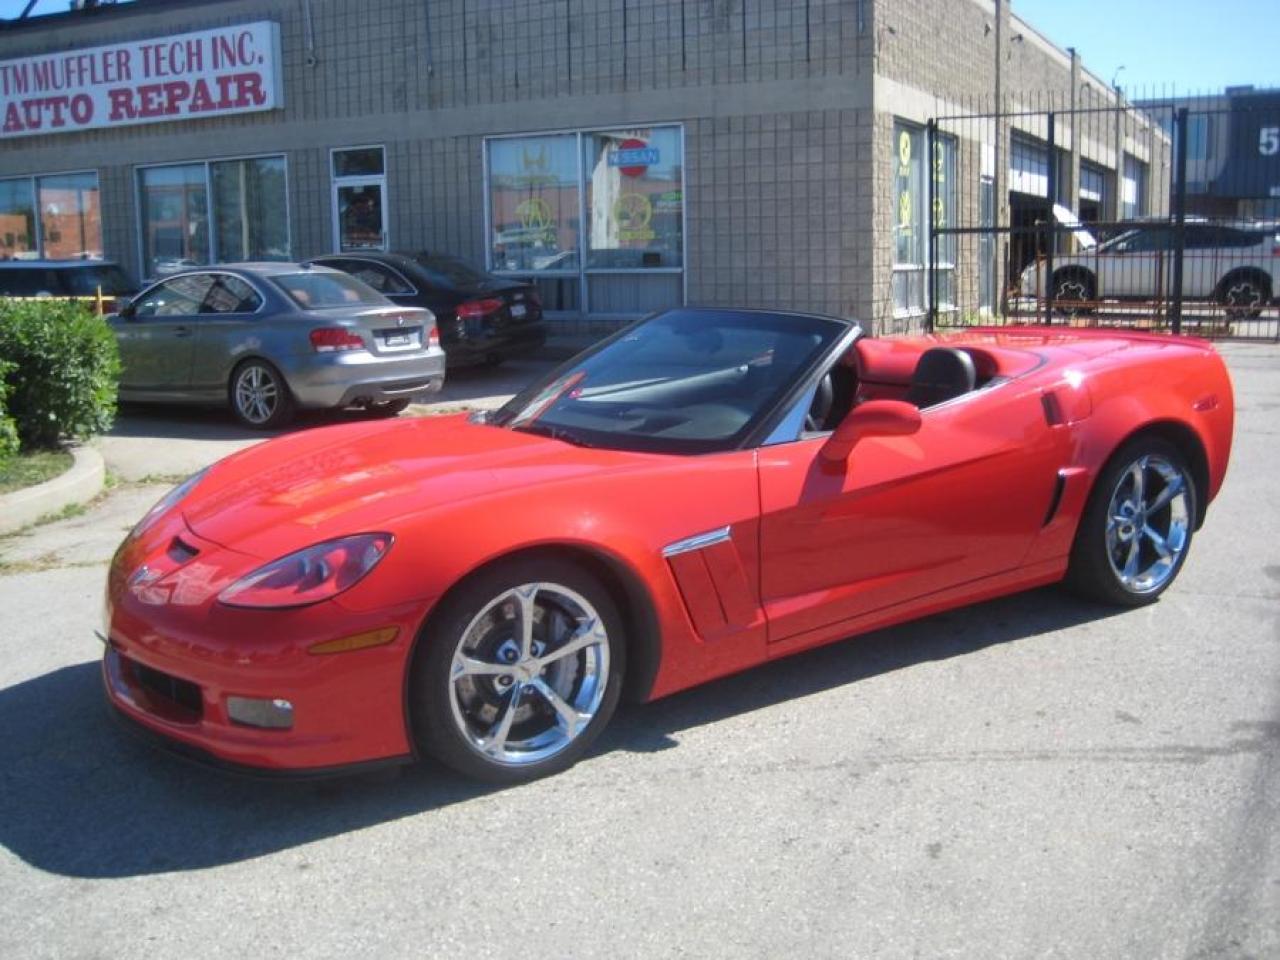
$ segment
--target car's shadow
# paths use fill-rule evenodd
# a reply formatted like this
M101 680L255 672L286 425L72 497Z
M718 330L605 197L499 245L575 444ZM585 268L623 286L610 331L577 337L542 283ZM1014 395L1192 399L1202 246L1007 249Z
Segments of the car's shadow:
M67 667L0 691L0 845L40 870L77 877L117 877L202 868L245 860L353 830L467 801L496 789L464 780L437 765L412 766L399 775L369 775L321 781L278 782L235 777L187 763L135 740L108 720L97 661ZM673 747L678 732L927 661L951 658L1007 642L1031 642L1044 634L1107 615L1111 610L1082 603L1051 588L923 620L790 658L651 704L623 707L592 753L596 756L614 751L648 752Z
M109 436L124 438L167 438L183 440L225 440L236 441L264 439L311 428L370 419L374 415L357 409L337 410L301 410L288 428L279 430L256 430L243 426L226 407L214 405L188 405L123 402ZM430 398L432 405L448 408L455 403L460 407L474 406L473 401L491 401L483 405L491 406L518 392L551 367L552 361L536 359L518 359L496 366L473 366L449 369L443 390Z

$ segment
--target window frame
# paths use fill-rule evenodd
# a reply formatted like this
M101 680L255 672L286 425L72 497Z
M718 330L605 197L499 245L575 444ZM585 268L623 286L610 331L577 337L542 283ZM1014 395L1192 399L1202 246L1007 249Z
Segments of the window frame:
M948 204L946 192L950 192L950 212L955 219L960 217L960 138L951 133L934 133L933 154L929 154L928 125L894 115L891 147L895 163L899 163L899 142L904 131L919 139L918 155L913 149L913 163L919 156L920 172L909 174L909 179L918 179L919 198L911 207L911 228L920 234L920 251L922 258L918 264L897 259L897 236L892 236L890 294L890 304L894 318L900 320L929 315L929 264L940 274L950 274L951 284L938 284L937 312L958 311L956 277L959 273L960 242L953 233L933 244L933 228L936 223L936 211L929 209L928 198L932 186L934 206L942 205L944 221ZM891 180L890 209L895 230L900 224L899 174L895 172ZM896 299L897 278L905 278L906 304L900 306ZM911 306L911 290L916 282L920 286L920 307ZM944 259L948 240L953 244L951 261ZM938 163L945 174L938 180ZM950 148L950 168L946 165Z
M211 166L216 163L266 159L281 159L284 168L285 228L289 254L289 258L282 262L290 262L294 252L292 224L292 206L288 151L222 156L204 159L190 159L148 164L137 164L132 167L135 221L137 228L138 271L146 283L145 273L148 263L142 200L143 196L142 179L144 171L155 169L199 165L203 165L206 197L205 208L207 235L210 263L200 266L215 267L219 264L214 213L214 196ZM153 278L153 282L161 282L167 278Z
M257 316L265 311L268 303L268 298L263 289L256 280L248 276L214 267L209 269L193 268L152 282L144 287L132 298L131 303L138 304L155 289L171 281L186 275L230 276L248 284L259 298L259 305L253 312L239 312L232 315L241 316ZM196 314L191 316L209 316L214 317L223 315L215 312L207 314ZM143 319L156 315L143 315Z
M590 278L596 276L642 276L681 275L681 308L688 305L689 262L690 250L688 229L689 191L689 158L685 121L641 120L623 124L540 129L484 136L481 142L484 256L485 271L496 276L533 281L540 279L578 280L579 313L584 316L590 315ZM584 159L584 137L591 134L611 132L623 128L673 128L678 131L681 172L681 263L680 267L588 268L586 262L588 240L585 227L587 216ZM579 225L578 236L578 267L570 270L516 271L498 269L493 266L491 234L492 224L490 146L491 142L563 135L574 135L577 178Z
M40 180L62 177L93 175L97 188L101 224L102 194L102 178L99 168L81 168L43 173L8 176L0 176L0 183L27 181L30 186L32 199L34 250L37 256L33 259L55 263L96 262L91 258L65 258L51 259L46 256L43 219L40 207ZM101 226L99 240L102 247L102 255L98 260L107 261L105 239Z

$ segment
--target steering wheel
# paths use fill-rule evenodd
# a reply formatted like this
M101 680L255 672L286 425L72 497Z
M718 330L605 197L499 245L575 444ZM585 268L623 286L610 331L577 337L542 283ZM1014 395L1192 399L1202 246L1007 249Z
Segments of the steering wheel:
M823 430L833 407L834 399L834 389L832 373L828 371L822 377L817 386L814 397L804 421L804 427L807 432L819 432Z

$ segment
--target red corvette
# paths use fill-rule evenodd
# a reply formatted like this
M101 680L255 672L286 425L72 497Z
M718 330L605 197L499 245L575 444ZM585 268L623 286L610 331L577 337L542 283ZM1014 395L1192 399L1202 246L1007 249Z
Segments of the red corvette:
M977 330L954 337L883 340L866 337L855 323L817 316L749 311L678 309L633 325L538 382L494 414L368 423L296 433L230 457L180 485L143 518L116 553L107 582L105 686L115 711L174 746L229 765L298 773L430 755L470 775L513 782L563 769L580 757L609 720L620 697L656 698L790 653L930 613L1065 579L1089 597L1120 604L1150 603L1175 579L1226 471L1233 430L1233 393L1223 362L1208 344L1188 339L1048 329Z

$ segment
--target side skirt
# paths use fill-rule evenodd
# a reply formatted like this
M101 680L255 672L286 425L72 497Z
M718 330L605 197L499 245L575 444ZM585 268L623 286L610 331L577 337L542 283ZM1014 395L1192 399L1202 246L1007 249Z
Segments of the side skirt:
M1066 573L1067 558L1063 556L974 581L779 640L768 647L768 658L773 659L875 630L922 618L933 614L1060 581Z

